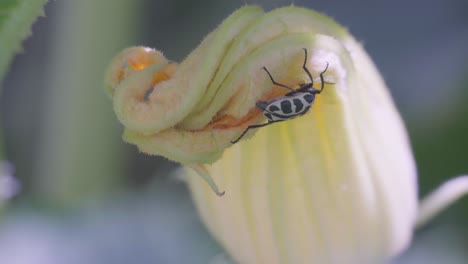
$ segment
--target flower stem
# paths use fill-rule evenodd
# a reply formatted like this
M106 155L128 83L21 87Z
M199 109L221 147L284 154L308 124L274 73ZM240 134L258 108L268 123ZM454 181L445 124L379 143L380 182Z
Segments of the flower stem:
M109 0L95 1L91 0L77 1L57 1L59 13L55 26L52 43L53 55L48 63L50 75L45 77L49 80L48 94L44 97L46 106L42 128L36 169L35 186L39 195L56 205L69 206L84 202L82 197L92 200L114 191L121 180L123 168L119 131L105 94L101 90L104 72L109 60L116 51L126 46L139 29L132 21L137 21L138 7L135 1L117 0Z

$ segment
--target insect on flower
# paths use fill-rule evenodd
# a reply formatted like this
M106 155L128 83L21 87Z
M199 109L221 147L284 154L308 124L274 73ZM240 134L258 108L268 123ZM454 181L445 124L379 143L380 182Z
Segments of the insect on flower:
M248 126L246 130L235 140L230 142L234 144L237 142L251 129L263 127L274 123L289 120L302 115L306 114L309 110L315 99L315 94L320 94L323 90L325 82L323 76L323 74L328 70L328 61L324 70L320 74L321 86L320 90L313 88L313 78L306 66L307 60L307 49L304 48L305 56L304 62L302 67L309 77L311 82L310 83L302 84L298 89L294 89L286 85L276 82L265 66L263 68L273 83L274 84L292 91L281 97L275 98L268 101L257 101L256 106L263 111L264 116L268 119L267 123Z

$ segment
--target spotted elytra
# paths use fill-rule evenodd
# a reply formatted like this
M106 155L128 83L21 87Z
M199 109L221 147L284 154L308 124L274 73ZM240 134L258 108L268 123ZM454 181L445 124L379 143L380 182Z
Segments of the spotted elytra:
M266 101L257 101L256 106L263 111L264 116L268 119L267 123L248 126L238 138L230 143L234 144L237 142L251 129L263 127L274 123L289 120L307 113L314 102L316 94L320 94L323 90L325 82L324 81L323 74L328 70L328 62L325 68L320 74L321 86L320 90L313 88L313 78L306 66L307 60L307 49L304 48L305 56L304 62L302 67L310 79L310 83L302 84L298 89L294 89L286 85L282 84L276 82L265 66L263 68L271 80L273 84L290 90L291 91L283 96Z

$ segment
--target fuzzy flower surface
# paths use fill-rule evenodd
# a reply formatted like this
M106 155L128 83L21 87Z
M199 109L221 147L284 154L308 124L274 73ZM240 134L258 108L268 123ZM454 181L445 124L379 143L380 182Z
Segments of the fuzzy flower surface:
M165 58L160 51L144 47L128 48L116 56L109 67L106 79L106 90L113 100L116 115L125 128L124 140L135 145L144 153L164 156L186 166L183 172L201 217L213 236L223 245L230 256L239 263L296 263L367 264L384 263L404 250L410 242L416 224L425 222L451 202L466 193L468 186L466 177L456 178L456 192L452 180L420 205L417 198L417 173L405 128L379 72L363 48L343 27L324 15L309 9L291 6L265 13L260 7L244 6L228 17L179 65ZM311 72L315 89L325 88L316 97L311 109L303 116L251 130L237 143L232 144L248 126L266 123L265 116L255 104L285 97L289 91L274 83L263 68L267 68L277 83L296 88L312 82L304 67ZM324 81L318 78L325 68ZM304 49L309 55L304 63Z

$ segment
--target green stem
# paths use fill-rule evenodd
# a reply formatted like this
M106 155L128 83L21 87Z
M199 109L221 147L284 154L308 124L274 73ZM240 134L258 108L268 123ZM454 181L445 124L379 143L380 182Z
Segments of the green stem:
M46 106L41 136L35 177L37 181L34 185L38 194L56 204L67 206L83 202L87 199L91 201L100 196L108 194L117 188L123 173L122 148L117 121L113 115L110 101L102 90L103 85L104 71L112 56L119 50L130 44L132 37L138 29L133 22L138 20L138 6L135 1L119 0L83 0L79 1L70 0L57 2L61 8L53 37L54 53L50 63L50 76L49 95L45 97Z

